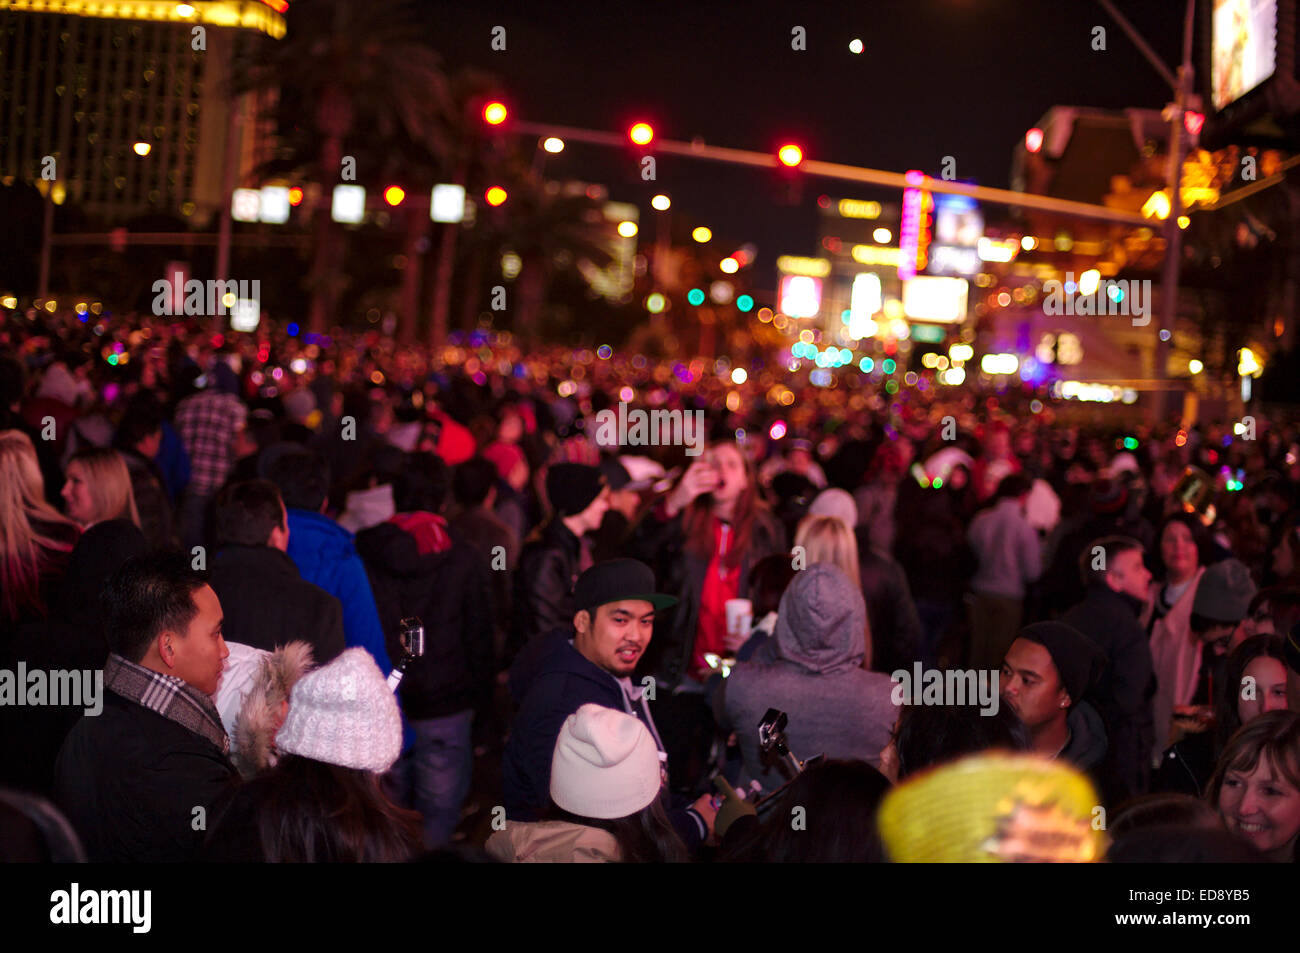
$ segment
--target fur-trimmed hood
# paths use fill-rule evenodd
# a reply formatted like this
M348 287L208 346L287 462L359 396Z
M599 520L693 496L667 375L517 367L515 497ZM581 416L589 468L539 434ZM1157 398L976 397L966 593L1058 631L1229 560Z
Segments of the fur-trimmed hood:
M283 715L294 684L314 667L311 645L295 640L271 652L236 643L227 643L231 654L225 661L216 701L231 742L230 758L242 776L248 779L274 765L277 757L274 745L275 734L283 720Z

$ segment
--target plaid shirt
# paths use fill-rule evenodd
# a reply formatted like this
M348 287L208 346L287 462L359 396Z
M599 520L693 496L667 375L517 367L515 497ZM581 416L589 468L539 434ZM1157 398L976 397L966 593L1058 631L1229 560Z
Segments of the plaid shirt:
M129 661L115 653L110 653L104 667L105 686L118 695L153 711L210 741L224 753L229 753L230 743L212 698L179 678L150 670Z
M244 428L247 417L247 408L237 396L213 391L203 391L182 400L177 410L175 423L190 458L192 474L190 488L199 496L209 496L221 487L234 464L235 439L238 432Z

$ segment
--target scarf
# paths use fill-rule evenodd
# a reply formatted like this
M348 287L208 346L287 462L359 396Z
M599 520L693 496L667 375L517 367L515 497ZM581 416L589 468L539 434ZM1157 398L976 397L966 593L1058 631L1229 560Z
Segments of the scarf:
M209 741L224 754L229 752L229 740L212 698L177 677L156 672L131 662L116 653L110 653L104 667L105 686L120 696L155 712Z

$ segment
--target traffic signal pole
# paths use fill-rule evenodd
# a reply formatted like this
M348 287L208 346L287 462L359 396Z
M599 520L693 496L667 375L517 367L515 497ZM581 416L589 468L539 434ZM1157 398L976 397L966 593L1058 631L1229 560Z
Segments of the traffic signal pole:
M1131 225L1146 226L1151 223L1139 214L1092 204L1008 190L966 184L927 176L924 187L927 191L963 195L979 201ZM674 155L766 169L784 168L776 156L768 153L706 145L701 143L656 139L644 149L648 153ZM808 159L798 165L798 170L807 175L898 189L911 187L904 174L875 169ZM519 122L512 127L515 133L545 137L552 136L593 145L628 148L627 140L619 134L550 124Z

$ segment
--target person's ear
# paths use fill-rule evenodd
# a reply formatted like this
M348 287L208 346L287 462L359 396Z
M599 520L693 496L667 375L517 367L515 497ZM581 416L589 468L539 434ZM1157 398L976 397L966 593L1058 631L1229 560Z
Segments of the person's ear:
M1062 688L1058 693L1059 707L1063 709L1069 709L1073 703L1071 697L1066 689Z
M574 615L573 622L575 630L584 634L590 629L592 618L591 613L587 610L580 610Z
M179 637L176 633L169 629L159 634L156 643L161 661L169 668L174 668L176 663L176 643Z

